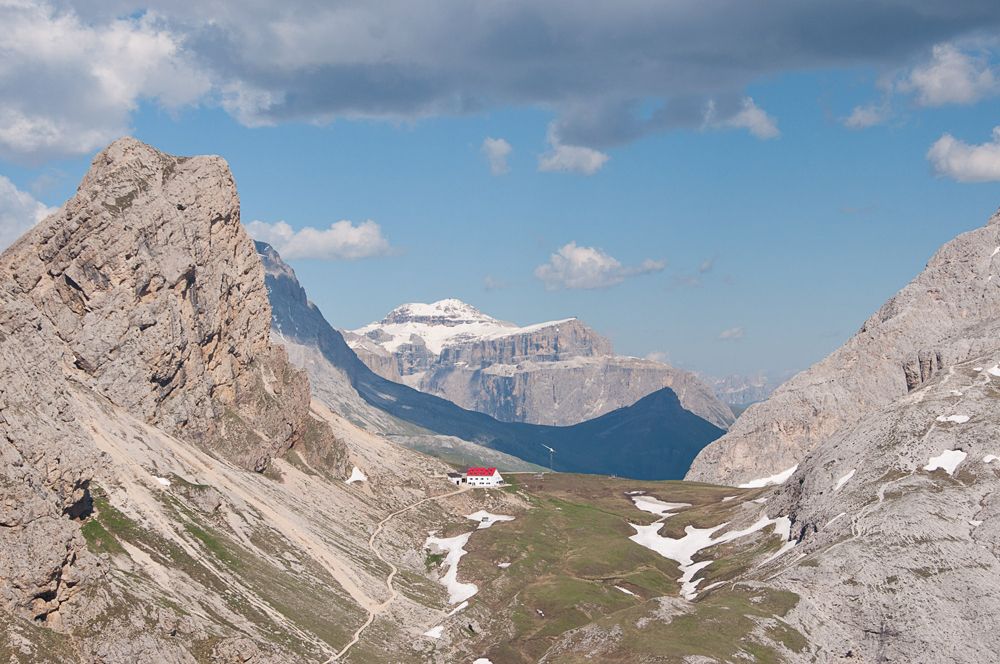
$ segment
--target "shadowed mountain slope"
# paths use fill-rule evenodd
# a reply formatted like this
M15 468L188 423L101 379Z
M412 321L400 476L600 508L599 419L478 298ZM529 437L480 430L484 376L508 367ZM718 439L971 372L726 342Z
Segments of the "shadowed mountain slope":
M612 473L641 478L680 479L699 450L722 434L722 430L681 407L676 395L668 388L657 391L633 405L573 426L562 427L502 422L482 413L466 410L448 401L388 380L372 372L349 347L340 333L329 324L315 305L310 302L291 269L269 245L258 242L257 248L264 262L273 315L273 327L278 337L297 344L316 348L329 363L342 370L343 376L366 403L394 417L435 433L458 438L510 454L539 465L548 466L549 454L544 445L557 448L555 466L556 470L595 473Z

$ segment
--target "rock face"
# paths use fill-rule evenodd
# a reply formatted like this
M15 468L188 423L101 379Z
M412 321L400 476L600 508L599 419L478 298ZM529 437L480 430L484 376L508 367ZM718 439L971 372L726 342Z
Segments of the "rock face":
M798 463L809 450L838 432L910 393L951 366L980 355L995 346L995 337L988 332L991 324L1000 314L1000 215L993 216L986 227L960 235L937 251L921 274L878 310L844 346L779 387L766 402L753 405L743 413L727 434L701 452L687 477L695 480L736 483L777 473Z
M97 561L86 552L79 524L93 513L92 481L108 464L95 442L95 432L83 425L85 404L107 404L245 468L261 471L299 439L307 427L309 388L305 374L289 366L282 348L269 344L270 311L261 264L239 221L238 197L227 164L218 157L179 158L165 155L133 139L120 139L97 156L73 199L0 255L0 437L5 443L0 450L0 571L3 606L19 615L59 628L65 620L64 604L90 580Z
M659 389L669 387L678 395L684 407L723 429L733 422L731 410L714 396L711 390L694 375L659 362L613 355L612 343L575 318L521 327L492 318L460 300L449 299L429 304L405 304L393 310L383 320L345 334L345 338L361 359L379 375L449 400L467 409L483 412L503 421L558 425L575 424L631 404Z
M766 372L759 372L751 375L734 374L718 378L702 377L713 389L719 400L728 405L736 412L740 412L750 405L767 399L770 395L786 378L791 377L790 373L779 378Z
M789 620L809 637L810 647L794 661L825 661L900 662L975 662L995 660L1000 641L996 630L983 628L1000 609L1000 460L997 394L1000 378L987 370L1000 364L1000 344L994 341L992 351L949 365L893 404L869 413L853 425L844 427L805 456L796 472L766 500L769 512L791 515L795 554L776 570L769 570L769 582L799 595L802 599ZM991 321L979 328L995 340L1000 339L1000 321Z

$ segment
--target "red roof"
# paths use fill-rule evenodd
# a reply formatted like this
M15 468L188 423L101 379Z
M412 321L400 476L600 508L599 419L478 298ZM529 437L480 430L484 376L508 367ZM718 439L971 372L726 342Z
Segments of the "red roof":
M495 467L486 468L478 467L473 468L469 468L467 472L467 476L492 476L496 471Z

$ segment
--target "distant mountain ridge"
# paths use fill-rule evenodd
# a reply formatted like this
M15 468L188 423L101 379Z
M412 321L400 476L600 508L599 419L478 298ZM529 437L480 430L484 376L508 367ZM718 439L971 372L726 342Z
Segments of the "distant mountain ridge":
M503 421L569 426L630 405L665 386L674 390L684 407L723 429L734 421L732 411L695 375L656 361L615 355L610 341L574 317L524 326L498 320L455 298L429 303L409 303L394 309L381 320L343 334L348 344L371 369L383 377L444 398L470 410L476 410Z
M291 269L268 244L257 242L257 249L264 264L273 317L272 324L276 338L295 348L289 352L293 360L300 355L308 360L303 363L317 394L343 394L355 391L368 406L430 432L467 441L546 467L550 459L544 444L556 448L555 469L566 471L615 474L640 478L679 479L699 450L723 433L722 429L683 408L676 394L668 387L645 396L636 403L573 426L562 427L500 421L485 414L463 408L447 400L387 379L371 371L309 300Z

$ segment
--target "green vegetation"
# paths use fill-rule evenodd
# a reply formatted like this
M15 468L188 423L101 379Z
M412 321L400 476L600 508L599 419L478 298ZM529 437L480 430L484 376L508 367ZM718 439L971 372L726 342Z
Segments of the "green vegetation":
M689 603L679 599L678 564L627 540L635 532L629 523L652 523L657 516L637 510L625 491L642 490L664 501L690 503L692 507L666 520L663 533L681 537L685 526L709 527L730 520L741 501L721 502L724 496L737 494L752 499L762 492L678 482L640 482L595 476L522 474L506 476L511 485L506 490L526 500L532 507L513 521L478 533L470 539L462 566L462 577L480 585L477 616L513 627L514 633L501 644L484 644L485 655L496 661L533 663L548 653L560 662L631 662L653 657L657 661L680 662L685 655L701 655L727 662L741 656L759 662L780 662L783 650L801 652L807 644L802 636L781 619L798 602L795 594L729 583ZM756 561L773 553L781 544L767 529L759 536L738 540L712 550L713 563L698 575L705 578L704 584L736 578ZM498 569L498 562L512 563L508 569Z

